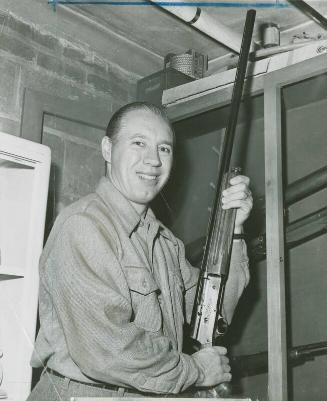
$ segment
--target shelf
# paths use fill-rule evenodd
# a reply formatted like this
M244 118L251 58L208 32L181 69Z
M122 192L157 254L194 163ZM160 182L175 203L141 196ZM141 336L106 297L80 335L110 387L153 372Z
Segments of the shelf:
M24 269L19 267L9 266L1 266L0 264L0 281L9 280L11 279L22 278L24 277Z

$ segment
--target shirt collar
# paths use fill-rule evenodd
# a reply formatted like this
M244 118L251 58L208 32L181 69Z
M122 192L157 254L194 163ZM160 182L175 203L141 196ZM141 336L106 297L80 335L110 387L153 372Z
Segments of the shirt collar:
M100 180L96 190L96 193L100 196L107 206L114 210L124 228L127 232L129 236L133 232L140 222L141 216L137 212L132 205L121 193L112 183L108 177L102 177Z
M151 208L148 208L144 217L140 216L132 205L112 183L109 177L102 177L97 187L96 192L110 209L114 208L115 212L124 228L127 232L129 236L136 230L141 221L153 223L156 222L161 235L175 243L176 241L168 229L158 220L156 218Z
M145 225L148 221L150 224L154 224L155 221L158 225L158 231L159 229L161 235L167 239L173 242L173 244L177 245L177 241L175 237L167 227L162 223L158 220L156 218L151 208L148 208L144 217L144 219Z

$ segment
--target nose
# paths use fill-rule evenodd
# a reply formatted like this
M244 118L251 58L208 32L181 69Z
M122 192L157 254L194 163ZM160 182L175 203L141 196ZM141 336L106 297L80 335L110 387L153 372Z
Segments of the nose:
M148 147L146 150L144 157L144 163L152 166L157 167L161 166L162 163L159 154L158 149L153 147Z

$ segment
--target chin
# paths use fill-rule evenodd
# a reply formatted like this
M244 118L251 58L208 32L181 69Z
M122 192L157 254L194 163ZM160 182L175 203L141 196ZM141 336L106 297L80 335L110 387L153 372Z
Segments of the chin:
M158 192L157 192L146 195L137 197L136 197L134 201L135 202L142 205L147 205L157 196Z

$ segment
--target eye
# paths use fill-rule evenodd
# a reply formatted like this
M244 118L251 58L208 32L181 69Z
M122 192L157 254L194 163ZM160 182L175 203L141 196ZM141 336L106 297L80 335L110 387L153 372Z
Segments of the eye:
M167 154L169 154L173 151L172 150L170 146L167 146L163 145L159 147L159 151Z
M139 147L144 147L145 145L146 144L142 141L140 140L136 140L132 142L134 143L133 144Z

